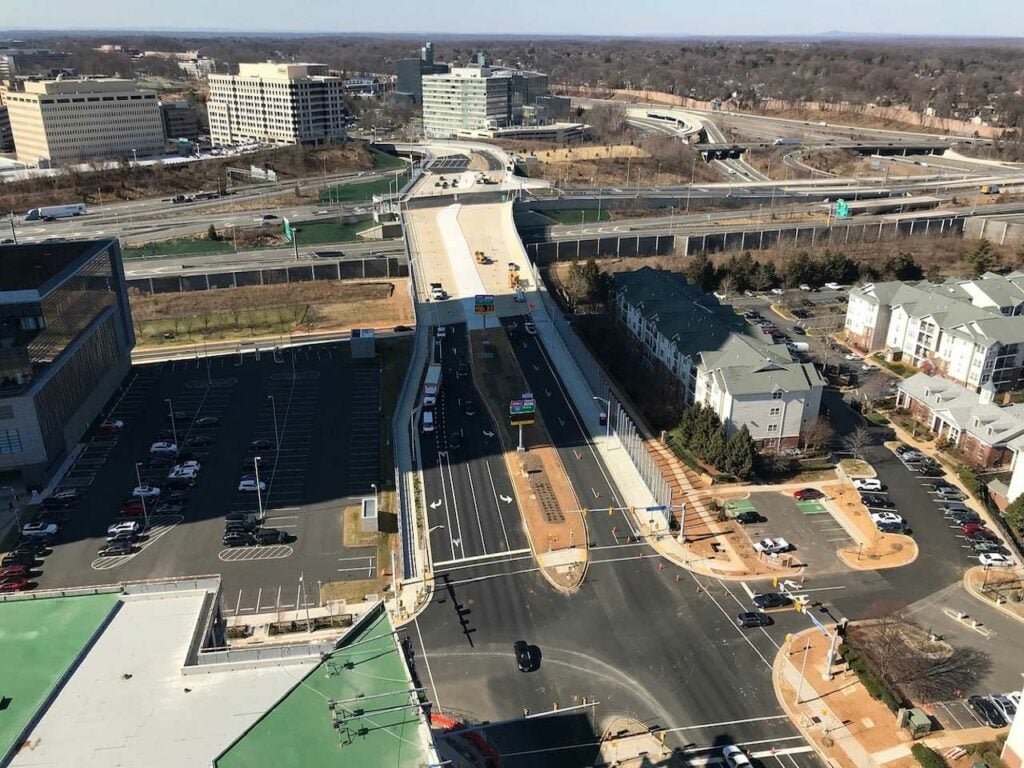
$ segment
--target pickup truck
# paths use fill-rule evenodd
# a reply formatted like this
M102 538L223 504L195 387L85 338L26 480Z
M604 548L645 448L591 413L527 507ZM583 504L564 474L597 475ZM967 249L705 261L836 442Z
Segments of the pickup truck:
M757 552L767 554L777 554L787 552L792 548L788 541L783 538L765 538L753 544L754 548Z

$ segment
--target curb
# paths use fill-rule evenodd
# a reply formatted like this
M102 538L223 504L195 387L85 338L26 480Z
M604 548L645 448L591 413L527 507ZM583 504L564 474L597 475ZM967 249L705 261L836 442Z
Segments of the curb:
M811 746L824 765L833 766L832 762L805 725L800 717L793 712L792 708L783 695L781 684L782 672L782 667L787 658L794 639L798 638L805 633L818 631L812 628L803 631L790 636L783 643L777 652L772 664L772 688L781 709L806 742Z
M984 566L975 566L965 571L963 577L962 581L965 591L972 597L983 604L1019 622L1024 623L1024 616L1009 610L1002 605L989 599L971 585L970 573L973 571Z

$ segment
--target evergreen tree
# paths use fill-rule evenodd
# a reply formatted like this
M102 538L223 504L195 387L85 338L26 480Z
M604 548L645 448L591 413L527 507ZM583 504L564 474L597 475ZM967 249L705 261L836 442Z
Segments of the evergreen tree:
M727 441L725 427L720 425L712 434L709 440L706 458L711 464L721 470L728 471L726 468L727 458Z
M726 471L743 479L748 479L753 476L756 457L756 447L752 437L746 425L743 425L740 430L736 431L729 439L726 451L726 459L725 463Z
M689 260L684 270L684 274L690 283L700 287L704 292L711 292L717 287L718 279L717 271L706 253L699 253Z
M985 239L981 239L967 258L967 262L971 267L975 275L979 276L990 270L995 264L997 260L996 254L993 251L991 243Z
M209 240L214 241L218 241L220 238L214 225L211 223L208 228L207 232L207 236Z

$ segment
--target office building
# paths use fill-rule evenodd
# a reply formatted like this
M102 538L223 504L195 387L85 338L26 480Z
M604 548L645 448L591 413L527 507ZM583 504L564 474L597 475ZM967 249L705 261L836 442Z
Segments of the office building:
M539 98L548 95L548 76L544 73L501 67L491 67L492 77L507 78L511 113L510 118L515 123L520 122L523 108L527 106L533 107Z
M216 71L216 60L211 58L201 57L197 57L186 60L177 62L178 67L190 77L198 79L208 76Z
M430 138L449 138L506 126L510 124L509 78L492 76L491 70L485 67L473 66L452 69L449 73L424 76L422 80L423 94L423 123L425 135Z
M427 42L421 49L419 58L397 60L396 65L397 83L396 90L401 93L409 94L416 105L422 104L422 78L426 75L441 74L449 72L450 68L448 64L435 62L432 42Z
M211 140L216 145L229 145L252 142L277 145L319 143L345 138L347 121L344 79L328 75L327 66L319 64L242 63L238 75L209 75L210 96L207 103Z
M978 278L965 280L951 279L942 283L916 282L871 283L851 290L845 324L846 337L857 348L866 352L883 352L888 360L906 363L927 373L937 373L976 391L989 382L999 391L1016 388L1020 382L1024 365L1024 273L1015 272L1007 275L988 273Z
M0 88L0 151L8 152L13 151L14 147L13 134L11 127L9 113L8 109L4 100L4 91Z
M197 140L199 135L199 123L196 109L186 101L161 101L159 105L165 139L172 141L184 138L193 141Z
M567 121L573 116L571 98L562 96L540 95L534 103L534 113L536 122L542 124Z
M67 54L63 52L57 52L44 48L30 48L22 41L0 41L0 79L10 79L18 75L29 75L44 74L54 69L62 69L67 60Z
M814 365L796 360L785 344L777 344L763 332L676 273L648 268L613 274L617 318L636 339L647 366L661 366L675 383L678 397L685 404L699 403L714 410L730 435L745 425L761 450L778 450L798 446L802 432L818 414L824 382Z
M131 350L135 342L118 239L0 246L0 472L18 472L25 485L41 485L61 465L129 371Z
M18 81L5 95L18 160L32 166L53 167L96 160L137 158L162 153L164 145L163 128L156 94L138 89L132 80L105 79L64 79L33 81Z

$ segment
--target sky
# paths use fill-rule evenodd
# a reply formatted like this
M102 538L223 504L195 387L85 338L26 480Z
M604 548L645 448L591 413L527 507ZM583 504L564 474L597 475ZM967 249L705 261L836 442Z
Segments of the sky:
M740 35L759 36L810 35L833 31L908 35L1024 37L1024 17L1020 0L730 0L722 3L705 0L499 0L495 1L389 0L383 4L350 0L44 0L0 0L0 38L6 30L43 29L152 29L370 33L517 35L596 35L639 36Z

